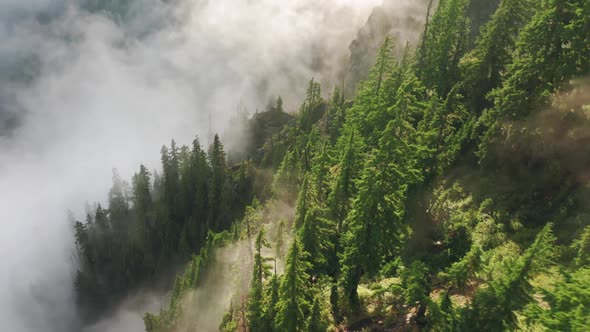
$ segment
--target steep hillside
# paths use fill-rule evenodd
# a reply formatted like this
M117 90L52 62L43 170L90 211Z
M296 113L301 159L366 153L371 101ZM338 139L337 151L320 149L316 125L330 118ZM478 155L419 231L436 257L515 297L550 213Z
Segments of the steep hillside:
M87 260L77 280L92 282L79 293L86 296L99 285L119 284L109 277L128 275L140 279L173 262L190 261L176 279L168 303L159 314L145 314L147 332L184 331L474 331L538 330L585 331L590 321L590 251L588 134L590 130L590 85L585 78L590 72L590 1L501 0L496 9L466 0L447 0L434 9L415 47L396 48L395 37L384 38L366 79L359 86L353 100L346 100L338 88L327 96L312 78L304 100L293 120L282 114L280 98L270 112L257 114L250 121L257 153L233 169L226 166L222 142L217 138L206 154L196 140L194 146L162 148L162 172L153 183L143 167L133 180L132 204L124 203L115 180L108 209L98 208L85 224L77 223L77 244ZM375 10L353 53L363 58L377 34L391 32L385 8ZM129 259L115 267L134 275L107 271L112 243L129 244ZM119 243L113 222L120 212L133 216L125 238ZM468 17L480 17L475 24Z

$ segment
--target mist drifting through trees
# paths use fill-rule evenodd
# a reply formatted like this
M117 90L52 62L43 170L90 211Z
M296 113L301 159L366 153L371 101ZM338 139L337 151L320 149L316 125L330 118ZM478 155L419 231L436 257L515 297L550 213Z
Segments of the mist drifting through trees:
M585 331L590 321L590 247L588 154L590 70L590 2L585 0L377 0L281 1L135 0L127 2L92 0L7 1L0 3L0 214L4 226L0 234L0 309L3 329L19 332L48 331L145 331L149 332L222 331L488 331L536 330Z
M321 5L311 1L285 2L279 6L270 2L191 1L163 2L155 0L126 2L45 0L9 1L0 3L0 122L0 150L1 218L7 228L2 231L1 302L3 328L12 331L65 331L70 327L77 331L78 318L71 281L76 268L68 210L83 219L87 202L105 202L111 179L111 168L116 167L124 179L129 179L139 164L144 163L152 170L159 166L158 147L173 138L189 144L197 133L207 145L210 132L222 131L241 102L253 113L258 108L264 108L271 96L281 94L291 109L295 108L307 80L314 75L330 78L336 75L339 59L346 56L346 48L376 2L331 1ZM313 56L325 59L325 66L314 63Z

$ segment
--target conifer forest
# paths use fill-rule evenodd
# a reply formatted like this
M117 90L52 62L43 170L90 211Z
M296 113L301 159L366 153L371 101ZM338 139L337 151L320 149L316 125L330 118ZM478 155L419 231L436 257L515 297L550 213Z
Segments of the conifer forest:
M90 33L107 34L116 56L89 41L89 52L71 58L90 56L93 64L81 72L105 71L112 93L97 99L92 89L78 96L81 105L98 109L81 133L64 138L68 148L54 157L73 167L88 164L100 174L101 191L77 190L61 209L68 236L57 239L32 226L30 236L21 240L19 248L57 241L69 257L63 265L54 264L51 257L39 260L68 273L64 283L77 316L72 331L222 332L433 331L590 331L590 0L433 0L325 1L229 2L145 0L166 3L149 18L133 8L135 2L88 0L68 11L84 12L82 23L98 26L93 30L70 34L55 57L75 65L64 50ZM182 24L161 18L169 14L182 23L189 12L178 10L184 1L205 12L191 28L220 32L198 40L204 50L187 57L163 36ZM44 90L60 83L55 75L47 78L45 61L26 56L14 69L19 86L33 85L45 74ZM41 177L31 178L35 185L20 189L1 179L2 204L13 204L14 191L49 199L63 184L45 185ZM162 51L174 53L153 67L181 68L164 72L146 70L144 94L133 80L123 89L119 72L138 72ZM108 327L100 324L148 294L157 294L151 306L137 305L134 327ZM0 107L0 142L17 136L30 115L6 112ZM69 160L71 153L100 132L91 128L142 127L142 132L125 129ZM279 21L311 11L328 13L306 28L285 28ZM68 171L63 177L84 187L99 180L90 171ZM143 110L113 119L106 108L116 103ZM177 109L225 108L231 108L186 119ZM28 104L2 77L0 94ZM242 85L223 82L241 79L254 85L252 97L242 98ZM259 34L277 36L270 47L253 47ZM181 99L199 89L209 102L197 104ZM5 329L17 332L69 330L42 326ZM59 132L78 132L76 119L60 124ZM53 34L64 33L52 24L52 12L35 24L53 26ZM125 26L134 38L120 37L110 26ZM79 85L93 87L93 80L64 75ZM29 285L41 299L48 289L29 281ZM149 52L140 44L165 39ZM141 149L144 162L125 157ZM336 38L342 29L350 30L350 40ZM17 208L27 210L43 209L32 202ZM141 107L166 110L155 116ZM129 69L109 69L115 60ZM230 27L238 17L255 17L238 21L245 25ZM234 4L251 10L228 12ZM238 43L234 35L243 29L244 41ZM43 119L31 132L44 132ZM321 24L332 19L336 22L324 29ZM187 78L177 85L175 75Z

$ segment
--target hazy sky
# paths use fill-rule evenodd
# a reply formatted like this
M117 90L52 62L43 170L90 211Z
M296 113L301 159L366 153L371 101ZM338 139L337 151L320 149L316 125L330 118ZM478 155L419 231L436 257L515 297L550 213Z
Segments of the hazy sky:
M20 124L10 135L0 136L0 313L2 330L16 332L76 330L76 315L72 292L72 233L66 217L68 209L80 218L87 202L104 201L110 184L111 168L116 167L126 179L143 163L157 168L160 146L173 138L187 144L196 133L206 139L210 124L220 131L240 101L252 110L266 104L270 96L282 94L288 106L295 107L303 97L306 81L313 76L325 82L336 75L340 61L346 57L349 43L378 0L307 0L287 1L265 0L168 1L167 5L157 0L131 0L125 13L104 11L89 13L79 5L100 1L48 0L0 0L0 112L19 114ZM124 317L138 324L139 317Z

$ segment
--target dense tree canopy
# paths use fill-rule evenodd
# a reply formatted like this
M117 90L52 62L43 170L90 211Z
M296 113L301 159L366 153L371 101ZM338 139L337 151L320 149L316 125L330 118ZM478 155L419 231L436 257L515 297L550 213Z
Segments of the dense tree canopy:
M245 242L240 261L248 266L247 281L227 305L220 329L224 331L295 331L424 329L433 331L584 330L590 323L590 250L588 154L590 87L583 79L590 72L590 0L501 0L484 7L481 1L446 0L431 9L419 43L396 52L393 37L385 38L371 71L352 100L346 100L340 87L324 97L319 82L310 80L299 112L275 134L254 136L261 142L256 158L230 163L220 138L216 135L207 153L196 139L190 147L178 147L175 141L161 149L161 170L151 173L142 164L129 185L115 172L107 206L95 204L84 221L74 223L80 270L76 278L77 296L85 308L106 308L139 283L148 283L179 262L188 265L175 281L168 305L157 315L145 315L147 331L173 331L181 325L182 297L198 286L216 247ZM268 112L284 111L280 97Z

